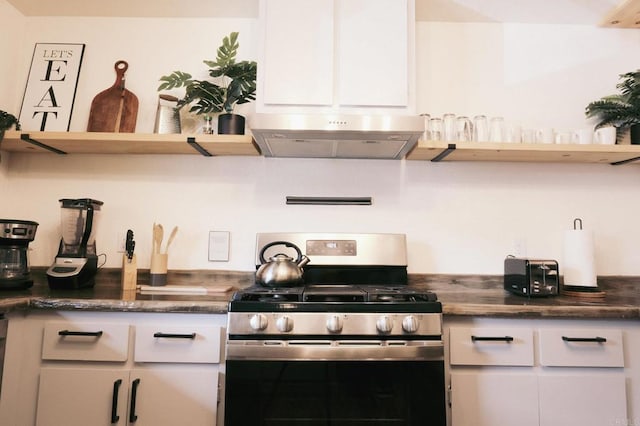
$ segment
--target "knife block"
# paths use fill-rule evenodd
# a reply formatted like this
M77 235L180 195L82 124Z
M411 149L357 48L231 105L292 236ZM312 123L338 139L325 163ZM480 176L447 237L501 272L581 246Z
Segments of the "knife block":
M123 255L122 276L121 274L122 289L125 291L133 290L134 291L136 290L137 280L137 261L136 256L134 253L131 259L128 259L127 254Z

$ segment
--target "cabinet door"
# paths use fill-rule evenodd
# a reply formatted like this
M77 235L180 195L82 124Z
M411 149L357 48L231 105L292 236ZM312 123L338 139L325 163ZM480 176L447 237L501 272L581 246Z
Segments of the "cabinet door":
M540 426L574 425L587 426L618 425L628 425L627 416L625 381L624 374L609 373L598 375L594 374L570 375L558 374L539 376L540 420Z
M132 370L130 377L131 383L131 405L135 405L130 411L131 415L135 416L135 426L190 426L215 425L217 408L218 392L218 369L214 366L155 366L142 368Z
M487 372L486 371L451 372L451 394L452 426L538 426L538 405L537 382L536 376L532 373L518 372ZM556 423L556 425L563 424L578 424L576 423Z
M408 104L409 80L408 71L409 51L408 24L408 0L339 0L337 4L337 31L338 101L341 106L378 106L403 107Z
M126 425L128 371L121 369L66 368L48 368L41 368L40 375L36 422L36 426L77 426Z
M333 101L334 71L334 32L333 19L334 15L333 0L302 1L298 0L264 0L261 4L264 26L264 62L259 69L263 76L264 104L277 105L331 105Z

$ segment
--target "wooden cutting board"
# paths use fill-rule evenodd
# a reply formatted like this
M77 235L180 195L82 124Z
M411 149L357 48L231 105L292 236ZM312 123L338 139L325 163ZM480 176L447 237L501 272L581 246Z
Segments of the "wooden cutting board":
M124 75L128 68L128 62L120 60L115 63L116 79L115 83L109 88L96 95L92 101L87 131L96 132L134 133L136 124L138 109L138 99L134 94L125 88L125 79Z

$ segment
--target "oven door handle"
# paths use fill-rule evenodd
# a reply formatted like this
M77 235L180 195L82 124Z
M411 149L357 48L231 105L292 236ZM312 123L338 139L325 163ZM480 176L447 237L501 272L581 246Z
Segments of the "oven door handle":
M405 341L382 342L357 341L353 342L341 341L260 341L231 340L227 341L227 360L248 360L321 361L340 360L351 361L410 360L444 360L444 346L442 341Z

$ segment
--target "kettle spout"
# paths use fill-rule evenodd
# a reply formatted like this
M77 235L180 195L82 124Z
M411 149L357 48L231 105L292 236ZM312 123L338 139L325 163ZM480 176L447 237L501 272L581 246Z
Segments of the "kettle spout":
M300 261L297 263L298 267L302 268L303 267L310 262L310 260L306 255L302 255Z

